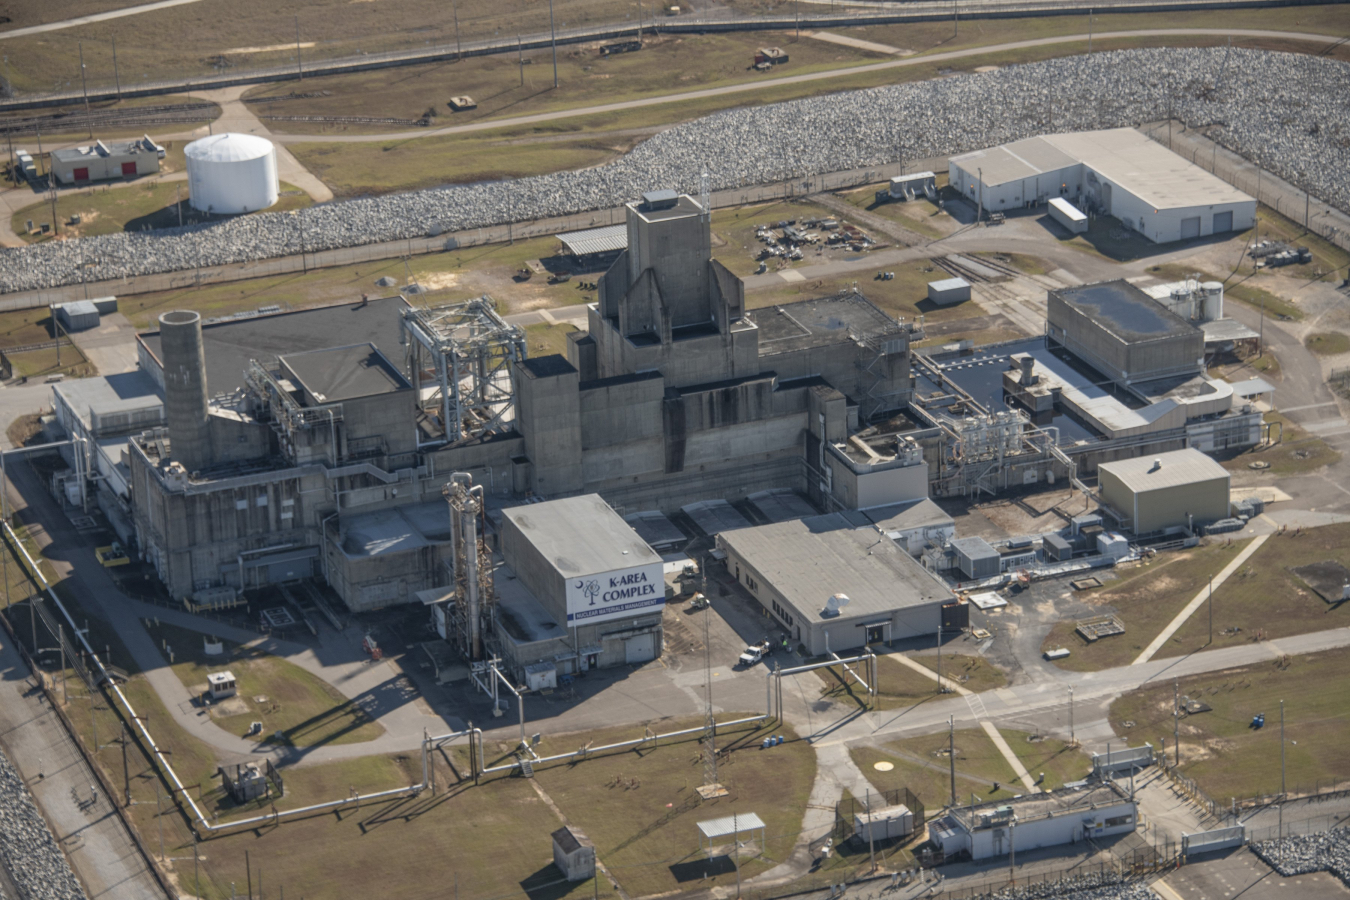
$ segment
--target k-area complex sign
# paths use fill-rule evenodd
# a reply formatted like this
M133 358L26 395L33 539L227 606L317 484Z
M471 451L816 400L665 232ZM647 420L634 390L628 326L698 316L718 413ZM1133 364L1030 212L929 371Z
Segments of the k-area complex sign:
M568 623L572 625L588 624L659 611L665 603L665 594L662 563L657 563L572 579L567 582L566 598Z

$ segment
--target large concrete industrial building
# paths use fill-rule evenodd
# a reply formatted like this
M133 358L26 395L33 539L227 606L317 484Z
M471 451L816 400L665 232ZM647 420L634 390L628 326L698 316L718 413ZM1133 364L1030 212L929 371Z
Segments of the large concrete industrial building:
M244 377L221 386L232 391L209 398L202 324L196 312L165 313L158 336L142 342L142 367L164 389L166 426L136 434L128 446L135 544L175 597L265 585L278 578L321 574L354 611L414 601L419 592L451 583L450 544L441 492L451 472L470 473L497 505L518 498L598 493L616 507L670 511L697 499L733 498L785 486L809 494L820 504L876 506L922 499L927 495L922 453L913 443L849 457L848 438L868 419L904 409L910 395L908 329L853 292L752 313L745 311L741 281L711 258L708 215L692 197L657 192L628 207L629 245L606 275L591 313L591 332L570 344L569 357L527 358L523 333L499 317L488 299L434 309L404 305L396 312L402 361L386 355L392 341L300 350L246 361Z
M1256 200L1132 128L1119 128L1099 131L1045 135L952 157L949 166L949 182L969 202L986 212L1003 212L1045 204L1054 197L1072 201L1075 207L1096 214L1114 216L1125 226L1158 244L1251 228L1255 221Z

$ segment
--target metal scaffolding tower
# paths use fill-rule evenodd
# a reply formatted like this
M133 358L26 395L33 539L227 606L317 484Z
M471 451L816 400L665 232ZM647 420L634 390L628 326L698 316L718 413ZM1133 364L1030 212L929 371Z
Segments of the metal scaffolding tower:
M514 420L513 363L528 356L524 330L509 324L496 312L494 300L486 296L444 307L404 309L401 321L400 342L405 345L407 368L419 401L420 446L453 442L504 427Z
M492 642L491 624L495 606L495 597L491 554L482 538L481 519L484 509L483 487L472 485L472 477L466 473L455 473L443 493L447 500L452 527L454 559L454 601L449 620L459 649L467 660L478 661L485 658L485 645Z

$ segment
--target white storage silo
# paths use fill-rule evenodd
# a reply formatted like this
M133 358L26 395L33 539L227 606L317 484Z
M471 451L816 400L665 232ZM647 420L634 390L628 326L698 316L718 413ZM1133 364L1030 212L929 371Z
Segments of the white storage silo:
M277 201L279 189L275 146L265 138L239 133L224 133L203 138L188 144L185 149L191 205L202 212L230 214L254 212L269 207Z

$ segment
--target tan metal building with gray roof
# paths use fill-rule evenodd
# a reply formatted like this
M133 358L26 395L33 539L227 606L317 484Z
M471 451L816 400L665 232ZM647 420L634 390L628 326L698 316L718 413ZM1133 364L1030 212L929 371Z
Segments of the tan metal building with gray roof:
M1098 468L1101 501L1119 517L1120 525L1140 536L1172 527L1192 527L1226 518L1229 514L1231 475L1218 462L1196 449L1188 448L1164 453L1103 463Z

